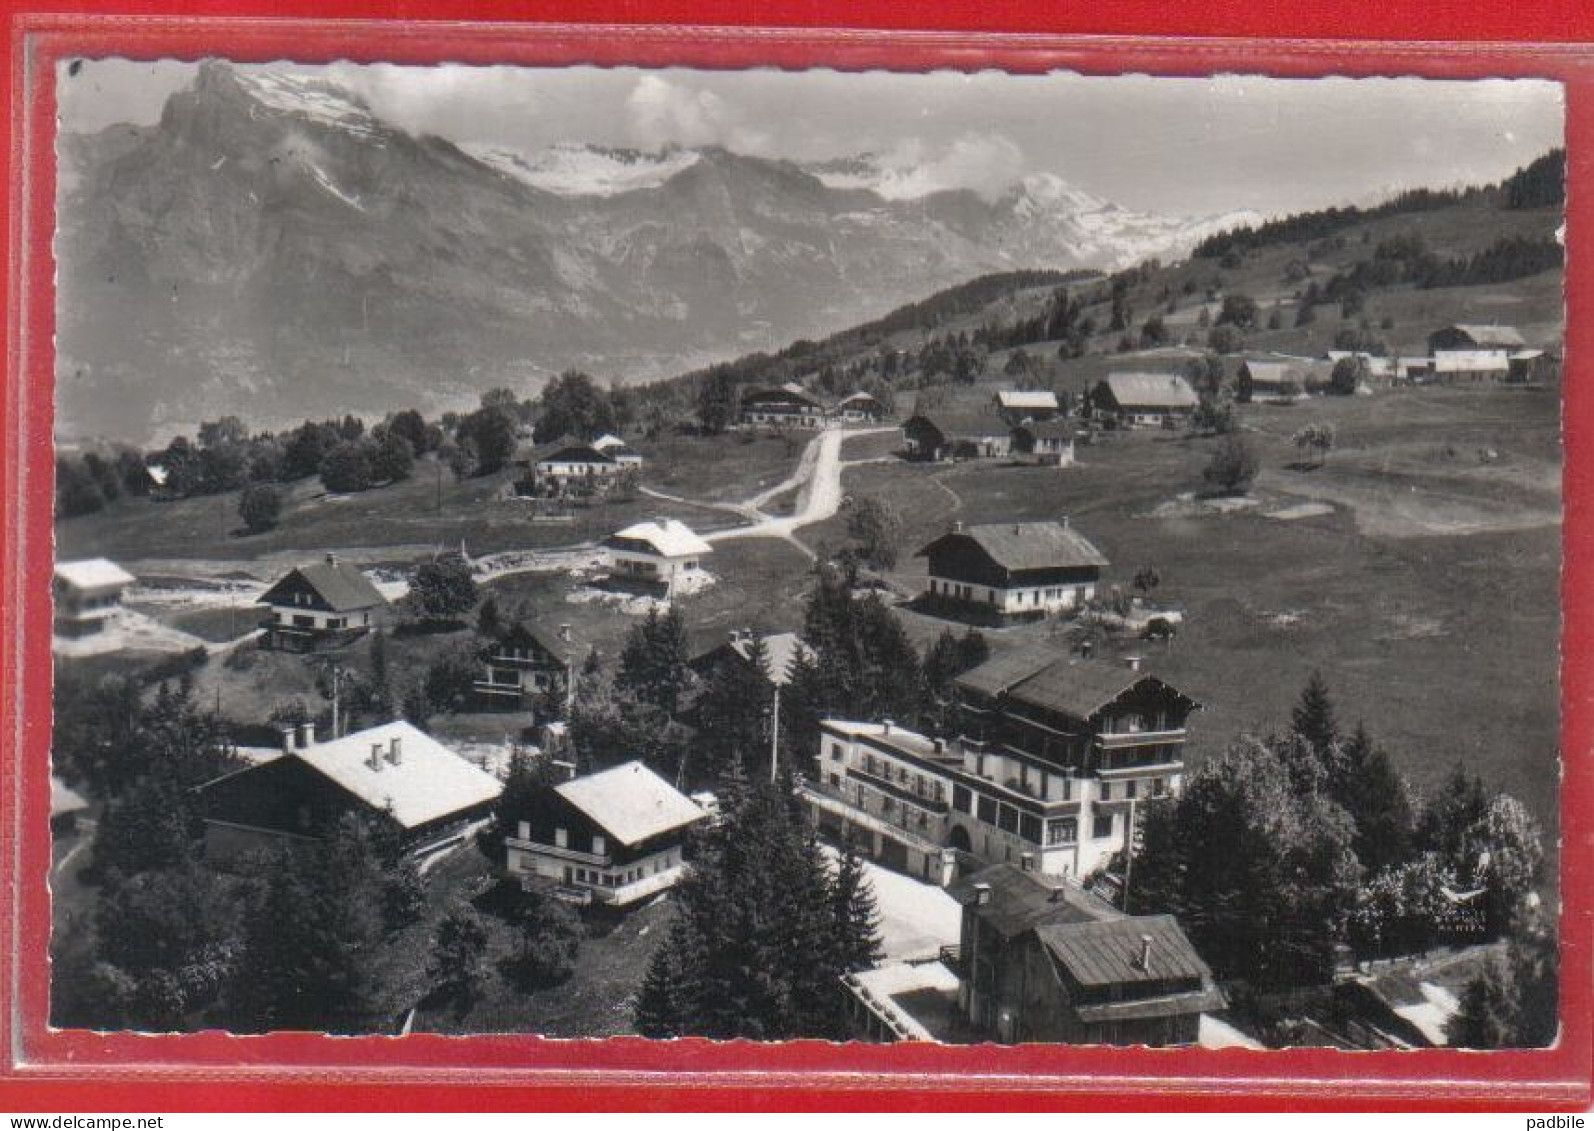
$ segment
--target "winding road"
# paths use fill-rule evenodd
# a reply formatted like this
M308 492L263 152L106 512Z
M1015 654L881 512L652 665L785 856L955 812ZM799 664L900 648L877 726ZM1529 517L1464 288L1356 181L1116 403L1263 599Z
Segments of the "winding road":
M824 520L836 514L843 499L841 475L849 463L841 459L841 446L846 438L895 431L889 427L848 430L832 429L823 431L808 443L792 476L733 508L749 519L749 525L709 533L703 537L711 543L757 537L783 538L791 542L812 559L813 551L794 537L798 529ZM762 512L763 505L794 489L799 491L796 508L790 516L772 516Z

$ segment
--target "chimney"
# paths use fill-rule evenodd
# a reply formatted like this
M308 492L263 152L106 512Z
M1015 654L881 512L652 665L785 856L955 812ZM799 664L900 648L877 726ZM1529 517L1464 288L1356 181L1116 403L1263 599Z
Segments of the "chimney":
M1069 529L1070 521L1068 514L1061 517L1061 525L1065 530Z
M290 754L295 752L296 746L297 728L292 725L281 727L281 741L283 753Z
M382 756L383 748L381 742L373 742L371 748L371 754L368 762L369 768L376 772L381 770L383 757Z
M1140 937L1140 951L1136 964L1141 971L1149 973L1149 966L1153 939L1151 935L1145 934Z
M307 749L316 744L315 723L309 719L298 724L298 749Z
M1124 661L1129 670L1139 672L1141 669L1143 661L1143 656L1132 654L1124 657Z
M394 766L400 765L402 761L402 755L401 738L396 735L390 738L387 760Z
M1094 642L1086 638L1080 645L1080 653L1082 657L1088 659L1093 657L1094 651Z
M1016 536L1022 534L1022 529L1021 524L1015 523L1012 527L1012 533Z
M946 742L944 738L938 738L933 739L933 745L934 753L938 756L946 754Z
M1020 859L1021 871L1028 873L1033 873L1036 869L1036 860L1034 852L1023 852Z
M952 528L952 533L960 534L964 532L964 524L961 520L953 521Z
M990 903L992 891L991 886L987 883L981 882L973 886L975 906L984 906Z
M571 632L571 625L567 623L560 625L558 630L560 640L566 643L570 643L572 639Z
M889 735L892 733L894 724L890 718L882 720L882 733L885 735Z
M328 552L325 556L325 561L327 565L334 566L338 565L338 558L335 552Z

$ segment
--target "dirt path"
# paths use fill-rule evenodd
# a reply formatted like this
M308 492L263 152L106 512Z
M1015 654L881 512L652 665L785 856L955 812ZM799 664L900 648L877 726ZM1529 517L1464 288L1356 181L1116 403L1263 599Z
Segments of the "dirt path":
M748 499L743 505L749 513L750 525L710 533L704 536L711 543L751 537L777 537L789 541L811 559L814 555L811 549L794 537L798 529L830 518L839 510L843 497L841 480L843 468L852 465L841 459L841 444L850 437L893 431L887 427L852 430L831 429L822 432L808 443L792 476ZM799 492L794 513L788 516L769 516L760 509L772 500L794 489Z

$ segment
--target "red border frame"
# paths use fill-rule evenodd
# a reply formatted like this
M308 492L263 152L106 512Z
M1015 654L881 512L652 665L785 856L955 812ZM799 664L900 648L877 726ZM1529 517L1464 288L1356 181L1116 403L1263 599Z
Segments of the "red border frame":
M54 59L77 55L388 60L710 67L973 68L1198 74L1228 70L1289 76L1327 74L1536 75L1566 82L1570 152L1568 312L1591 310L1594 258L1578 252L1594 207L1594 51L1569 42L1594 30L1594 16L1554 2L1446 11L1412 2L1357 9L1319 0L1296 11L1195 0L1171 9L1140 3L1099 6L1088 15L1030 11L1022 1L950 4L928 13L876 1L848 11L853 29L825 28L829 15L816 0L763 5L724 0L561 4L562 24L469 24L423 11L430 3L293 0L268 7L264 0L168 4L165 16L15 12L1 60L11 92L7 360L0 516L0 675L10 788L0 789L0 943L0 1008L9 1040L0 1070L0 1106L46 1110L350 1110L570 1108L727 1109L1102 1107L1125 1109L1581 1109L1588 1104L1594 1036L1589 889L1591 682L1575 663L1563 672L1563 1039L1555 1050L1506 1053L1285 1051L869 1046L544 1041L528 1037L331 1039L306 1035L148 1037L48 1031L44 1025L47 984L48 741L52 430ZM1594 399L1573 376L1594 335L1590 321L1569 315L1564 426L1567 453L1563 655L1587 655L1590 624L1588 528ZM473 0L467 14L478 21L515 16L516 5ZM1439 35L1472 43L1375 42L1371 38ZM1130 34L1191 35L1200 31L1244 38L1146 40ZM1540 44L1504 42L1528 34Z

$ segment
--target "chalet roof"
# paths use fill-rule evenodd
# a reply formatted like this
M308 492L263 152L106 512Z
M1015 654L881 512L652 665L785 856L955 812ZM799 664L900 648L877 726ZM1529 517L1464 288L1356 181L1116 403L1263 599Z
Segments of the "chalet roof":
M789 682L791 669L800 654L813 655L812 651L795 632L764 634L761 639L765 649L768 667L767 675L776 686L784 686ZM744 660L751 660L753 640L752 633L728 641L723 645Z
M386 600L360 569L353 564L328 555L325 561L297 567L281 579L257 599L257 603L272 603L274 596L296 575L312 588L334 612L358 611L385 604Z
M1052 521L976 524L948 533L919 551L918 556L925 556L931 548L946 539L961 538L971 539L999 566L1010 571L1066 567L1105 566L1109 563L1096 547L1065 522Z
M1124 665L1073 656L1044 646L1035 645L1000 654L955 679L956 686L992 697L1005 694L1018 701L1087 721L1139 683L1150 682L1166 687L1158 678ZM1190 698L1170 687L1174 694Z
M344 737L299 748L292 755L374 808L390 810L394 818L407 830L496 799L503 787L496 777L476 767L406 721L397 721L359 731ZM400 742L400 760L395 766L385 757L395 739ZM371 754L380 745L384 757L377 759L378 768L372 769Z
M995 396L1001 408L1009 410L1046 410L1057 411L1060 406L1055 392L1048 390L1000 390Z
M1107 375L1103 380L1118 405L1123 408L1195 408L1199 403L1199 398L1184 377L1176 374L1140 372L1115 372Z
M537 465L564 463L610 463L614 462L610 454L593 445L576 442L552 449L536 457Z
M614 448L622 448L626 446L623 439L612 433L605 433L592 441L591 446L600 451L608 451Z
M1302 381L1308 372L1299 364L1280 361L1247 360L1241 364L1254 381L1277 384L1289 380Z
M89 590L130 585L136 581L135 577L105 557L71 561L57 562L54 567L54 577L76 590Z
M1211 973L1172 915L1122 917L1105 921L1040 924L1036 928L1037 936L1053 957L1079 984L1086 986L1124 985L1172 979L1210 979ZM1147 938L1150 942L1149 959L1143 969L1139 962Z
M1095 1024L1117 1021L1140 1020L1218 1011L1227 1008L1228 1000L1216 985L1197 990L1122 1001L1073 1005L1073 1012L1083 1022Z
M586 641L573 635L568 641L536 622L516 621L501 633L489 647L490 652L502 647L524 647L530 644L535 644L555 658L561 660L569 653L579 655L589 647Z
M640 761L632 761L616 767L565 782L555 787L557 793L604 830L605 834L621 844L633 845L663 833L690 825L706 816L704 811Z
M993 697L1000 695L1054 663L1068 659L1068 653L1037 643L997 652L985 662L959 675L955 681L959 686Z
M959 879L946 889L954 899L1008 939L1044 924L1081 924L1122 918L1123 914L1104 900L1061 878L1032 872L1005 863L995 865ZM978 884L990 888L990 900L983 905L976 905Z
M879 406L881 403L878 398L867 392L859 390L849 394L837 401L837 408L844 408L850 405L867 403Z
M778 388L753 390L743 394L741 402L744 407L754 404L797 404L816 409L821 406L801 387L791 382Z
M1519 348L1527 344L1516 327L1508 326L1458 323L1444 328L1458 331L1464 334L1480 347Z
M679 520L668 518L662 520L637 523L620 530L606 539L606 544L612 545L618 542L642 543L652 548L654 552L664 557L675 557L693 554L712 553L713 547Z
M998 414L993 405L985 404L978 407L962 407L940 408L915 413L912 419L926 422L946 439L981 438L1010 435L1010 426Z
M1023 431L1036 439L1071 439L1074 433L1072 422L1060 417L1051 419L1022 423L1015 428L1015 432Z

